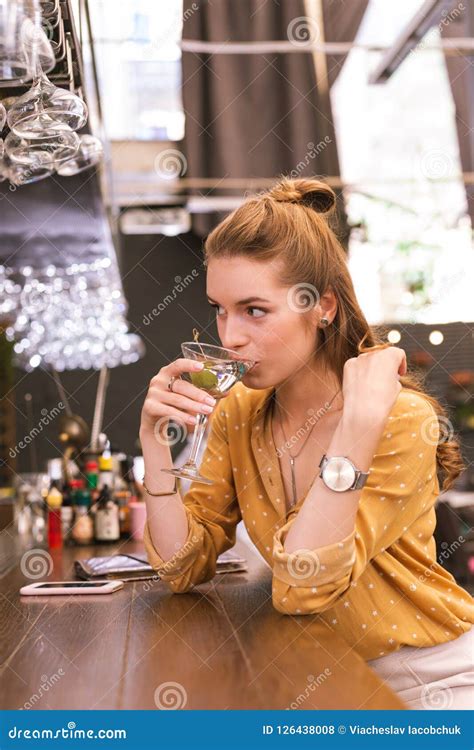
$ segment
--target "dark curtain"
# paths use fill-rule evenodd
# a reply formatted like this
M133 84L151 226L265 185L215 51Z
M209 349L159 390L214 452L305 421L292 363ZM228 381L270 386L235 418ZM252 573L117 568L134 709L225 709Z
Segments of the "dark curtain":
M258 52L251 54L207 54L183 51L183 100L186 122L184 147L188 164L186 176L192 178L214 178L217 184L222 178L276 178L282 174L294 176L340 175L336 141L328 96L319 96L313 55L309 52L290 53ZM307 17L304 0L276 0L264 2L260 0L215 0L211 2L184 0L183 40L197 40L210 42L287 41L298 20ZM354 2L354 9L345 4L345 17L356 19L354 23L345 22L341 30L346 40L354 37L367 1ZM205 236L223 215L202 213L194 218L194 229L200 236ZM341 201L339 219L339 233L344 243L347 239L347 225ZM229 194L224 186L207 190L196 190L194 194L218 196ZM331 82L336 78L341 59L336 62L328 61L332 69L328 76ZM325 17L332 19L335 4L326 2ZM330 20L327 27L338 41L337 25Z
M455 106L455 115L462 171L474 173L474 62L472 56L451 56L445 55L445 59ZM472 3L464 3L464 9L456 15L451 14L449 23L440 24L443 38L461 38L468 39L474 37L474 8ZM474 184L466 184L466 193L468 208L472 226L474 229Z

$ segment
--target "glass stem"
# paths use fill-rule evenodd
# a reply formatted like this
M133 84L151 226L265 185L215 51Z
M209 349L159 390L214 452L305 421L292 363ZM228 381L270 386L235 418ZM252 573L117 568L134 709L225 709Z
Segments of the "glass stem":
M188 460L186 461L186 465L192 464L196 466L196 460L208 420L208 416L204 414L196 414L197 421L193 435L193 440L190 454Z

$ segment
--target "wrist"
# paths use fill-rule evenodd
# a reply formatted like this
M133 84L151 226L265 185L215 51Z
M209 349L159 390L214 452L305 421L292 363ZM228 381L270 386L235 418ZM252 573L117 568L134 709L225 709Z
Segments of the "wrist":
M348 405L344 407L338 427L349 433L353 433L358 435L382 431L388 417L378 410L368 407L361 410L360 407L352 407Z
M141 423L140 426L139 430L139 434L140 440L149 438L154 437L154 428L151 424Z
M339 455L348 457L354 464L358 470L365 472L369 470L384 427L384 422L374 416L371 421L366 417L357 419L353 413L342 417L334 433L330 444L326 452L328 457Z

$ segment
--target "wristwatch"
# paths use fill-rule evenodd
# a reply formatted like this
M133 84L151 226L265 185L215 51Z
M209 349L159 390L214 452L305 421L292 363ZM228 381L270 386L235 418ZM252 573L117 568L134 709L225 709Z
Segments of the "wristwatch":
M345 456L338 456L328 457L324 454L319 464L320 472L320 476L325 485L330 489L337 492L344 492L350 490L358 490L363 488L369 476L369 472L363 472L357 469L351 461Z

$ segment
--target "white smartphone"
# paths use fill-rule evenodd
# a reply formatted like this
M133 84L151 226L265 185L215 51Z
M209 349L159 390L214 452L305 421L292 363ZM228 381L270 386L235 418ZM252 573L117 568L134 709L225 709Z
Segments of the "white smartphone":
M77 581L55 582L37 582L23 586L20 590L20 595L31 596L57 595L110 594L124 587L123 581L117 580L98 580L96 581Z

